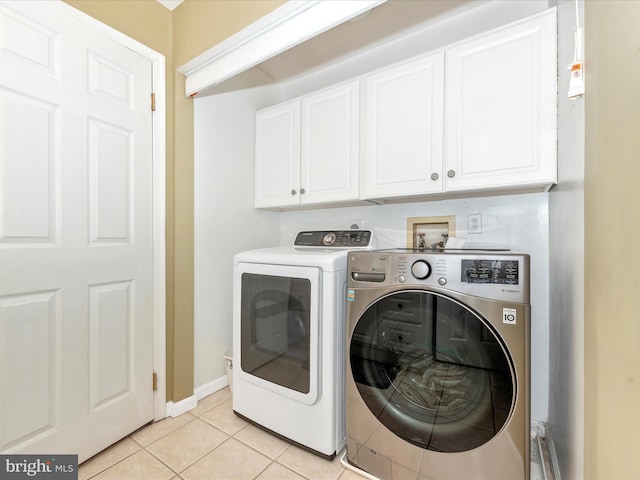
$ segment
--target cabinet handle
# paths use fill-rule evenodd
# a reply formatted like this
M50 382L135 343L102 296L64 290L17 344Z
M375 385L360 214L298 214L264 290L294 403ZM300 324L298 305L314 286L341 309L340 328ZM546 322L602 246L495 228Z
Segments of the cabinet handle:
M450 170L447 172L447 176L450 178L453 178L455 176L455 172L454 170Z
M300 194L305 194L305 189L303 188L300 189Z
M433 173L431 176L431 180L435 181L438 180L439 176L438 173Z
M292 189L291 191L291 195L296 195L296 193L297 193L295 189Z

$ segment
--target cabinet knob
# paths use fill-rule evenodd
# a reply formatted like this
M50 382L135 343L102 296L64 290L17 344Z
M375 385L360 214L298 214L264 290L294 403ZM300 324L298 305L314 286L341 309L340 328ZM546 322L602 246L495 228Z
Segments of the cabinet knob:
M450 170L447 172L447 176L450 178L453 178L455 176L455 172L454 170Z
M296 195L296 193L297 193L295 189L292 189L291 191L291 195Z
M438 173L433 173L430 178L434 181L438 180L439 176Z
M303 188L300 189L300 194L305 194L305 189Z

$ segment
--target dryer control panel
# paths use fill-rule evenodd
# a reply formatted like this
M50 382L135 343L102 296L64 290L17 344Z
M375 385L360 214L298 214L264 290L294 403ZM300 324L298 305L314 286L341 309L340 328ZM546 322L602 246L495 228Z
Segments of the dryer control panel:
M333 231L303 231L298 233L294 242L294 246L323 247L349 248L366 247L370 246L372 235L370 230L335 230Z

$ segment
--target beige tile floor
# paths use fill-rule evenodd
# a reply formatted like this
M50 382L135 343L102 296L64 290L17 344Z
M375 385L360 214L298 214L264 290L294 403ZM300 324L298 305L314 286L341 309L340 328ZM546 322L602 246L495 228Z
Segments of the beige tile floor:
M261 430L233 414L229 389L225 388L201 400L197 408L176 418L168 418L139 430L85 462L79 467L79 480L236 480L363 480L363 477L344 467L337 458L332 461L326 461Z
M176 418L169 418L142 428L79 466L79 480L306 480L366 480L362 476L344 467L336 457L333 461L327 461L282 440L252 425L236 416L232 411L231 396L228 387L203 399L195 409ZM539 451L532 447L532 480L553 479L543 451Z

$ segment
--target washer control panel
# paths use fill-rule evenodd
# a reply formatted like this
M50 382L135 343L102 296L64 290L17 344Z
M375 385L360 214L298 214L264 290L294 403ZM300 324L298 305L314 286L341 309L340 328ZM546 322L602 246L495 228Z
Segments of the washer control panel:
M529 287L529 256L524 254L491 251L419 252L412 250L374 250L350 252L348 260L348 288L357 288L401 287L406 288L440 288L499 300L528 301Z
M371 245L371 241L372 235L370 230L335 230L333 231L307 231L299 232L294 242L294 246L348 248L367 247Z

